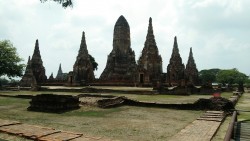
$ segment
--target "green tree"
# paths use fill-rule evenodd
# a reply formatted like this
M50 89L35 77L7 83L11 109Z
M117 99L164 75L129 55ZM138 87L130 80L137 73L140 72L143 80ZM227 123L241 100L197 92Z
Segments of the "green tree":
M240 72L235 68L234 69L222 70L218 72L217 77L218 78L216 78L218 82L225 84L227 83L230 88L232 85L233 84L238 84L238 90L240 91L244 91L243 84L247 81L248 77L244 73Z
M245 83L245 84L247 88L250 88L250 77L249 75Z
M96 59L89 54L90 60L92 64L93 68L93 70L97 70L98 68L98 63L94 60Z
M66 8L69 7L73 7L73 5L72 0L39 0L43 3L49 1L54 1L62 5L62 7Z
M216 77L217 73L221 70L219 69L210 69L208 70L201 70L199 73L199 78L203 86L204 85L210 85L211 83L216 81Z
M4 41L0 41L0 76L1 76L5 75L9 77L22 76L24 66L25 65L20 63L23 59L19 57L19 56L16 51L16 49L13 45L9 40L2 40Z
M10 81L5 78L1 78L0 76L0 86L5 85L7 85L9 82Z

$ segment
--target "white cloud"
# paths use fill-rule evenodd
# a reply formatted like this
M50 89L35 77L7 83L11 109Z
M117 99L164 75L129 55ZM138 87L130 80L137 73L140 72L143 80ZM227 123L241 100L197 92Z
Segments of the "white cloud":
M112 49L113 32L114 24L120 15L124 15L130 25L131 39L131 46L136 55L137 60L145 43L149 17L152 17L154 32L158 48L163 60L163 71L166 71L172 51L174 37L177 35L180 53L185 64L189 53L189 48L193 46L193 51L196 63L199 70L212 68L216 67L221 68L237 68L247 74L250 74L249 62L245 61L248 57L248 53L250 49L250 43L248 36L250 33L250 20L248 17L250 3L246 0L239 1L231 0L204 0L200 1L194 0L187 1L179 0L144 0L144 2L131 0L123 1L111 0L75 1L73 9L65 9L55 2L50 2L42 3L38 0L29 0L23 1L10 0L6 1L0 1L0 15L1 19L0 28L0 39L8 39L12 41L20 55L24 58L26 63L29 55L32 55L36 39L39 39L40 49L46 72L48 76L53 72L55 77L58 69L59 63L62 63L62 68L65 73L73 69L73 65L80 46L82 31L85 31L86 41L89 53L93 56L99 64L98 71L95 73L98 78L106 64L107 56Z

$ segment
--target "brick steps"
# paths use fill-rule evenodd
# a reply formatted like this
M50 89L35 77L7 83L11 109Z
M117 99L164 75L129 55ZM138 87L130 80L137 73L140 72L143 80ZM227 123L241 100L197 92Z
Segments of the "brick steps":
M225 116L223 111L206 111L206 112L190 124L180 131L174 136L169 140L171 141L210 141L218 129L222 121L224 120Z

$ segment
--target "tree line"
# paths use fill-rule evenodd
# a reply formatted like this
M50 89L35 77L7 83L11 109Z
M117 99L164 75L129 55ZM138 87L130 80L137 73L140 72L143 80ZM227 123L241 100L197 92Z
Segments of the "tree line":
M246 85L244 86L250 87L250 81L249 76L239 71L235 68L231 69L219 69L218 68L214 69L202 70L199 72L199 78L202 85L208 85L214 82L220 83L222 86L226 86L231 87L236 84L238 87L239 91L244 91L243 88L244 83Z

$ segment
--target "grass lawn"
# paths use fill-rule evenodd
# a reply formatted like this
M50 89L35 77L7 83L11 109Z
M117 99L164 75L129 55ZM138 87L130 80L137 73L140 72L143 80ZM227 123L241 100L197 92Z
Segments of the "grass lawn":
M0 112L1 110L0 119L14 120L29 124L31 124L49 127L67 131L78 132L86 134L90 136L107 137L112 139L125 140L166 140L172 136L183 128L198 117L199 117L202 111L192 111L178 110L155 108L133 107L129 106L125 106L116 108L106 109L102 109L95 107L81 107L80 109L68 112L62 114L58 114L35 112L31 112L26 110L29 105L29 99L10 98L6 97L0 97ZM3 137L3 134L0 134L0 137Z
M87 86L77 87L73 87L57 86L43 86L44 88L55 89L76 89L89 88L104 89L119 90L134 91L152 91L153 89L154 88L142 87L134 87L118 86Z
M73 95L77 95L80 93L78 92L60 92L46 91L0 91L0 94L9 95L30 95L45 94L62 94Z
M236 109L238 110L249 111L247 112L239 112L238 119L238 121L249 120L250 120L250 93L244 93L238 102L236 106Z
M193 121L203 113L203 111L180 110L157 108L136 107L130 106L125 106L107 109L102 109L97 107L85 106L79 109L61 114L34 112L28 111L26 110L29 105L30 99L24 99L4 97L0 97L0 119L14 120L29 124L31 124L55 128L61 130L83 133L90 136L105 137L112 139L125 140L135 140L133 141L142 140L167 140ZM147 95L125 94L111 94L118 96L124 96L141 101L145 101L167 103L184 103L193 102L200 98L210 98L212 95L197 95L185 96L163 95ZM80 93L56 92L42 92L20 91L4 92L0 90L0 94L7 94L11 95L24 94L30 94L34 95L43 93L64 94L69 94L76 95ZM222 97L228 97L233 93L223 93ZM3 138L4 134L0 133L0 138ZM13 141L21 139L12 139Z
M169 104L178 103L178 104L185 103L192 103L199 99L200 98L207 98L207 99L212 97L212 95L194 95L187 96L169 95L145 95L123 94L112 94L114 95L121 96L125 96L131 99L134 99L140 101L154 102L163 103L171 103ZM233 94L231 93L222 93L221 96L227 98L228 98Z
M131 99L137 100L140 101L154 102L163 103L170 103L168 104L176 103L180 103L178 104L185 103L192 103L199 99L200 98L209 98L213 96L211 95L205 94L193 95L187 96L169 95L149 95L131 94L127 94L109 93L103 93L101 94L108 95L121 96L125 96ZM0 91L0 94L15 95L35 95L43 93L44 94L62 94L73 95L77 95L81 93L77 92L66 92L40 91ZM222 97L229 98L232 94L233 93L225 92L221 94ZM137 89L133 87L128 87L128 89L132 88L135 89ZM150 89L148 88L142 88L143 89ZM125 87L122 88L125 89ZM138 89L142 89L140 88L138 88ZM121 87L116 87L119 88Z

